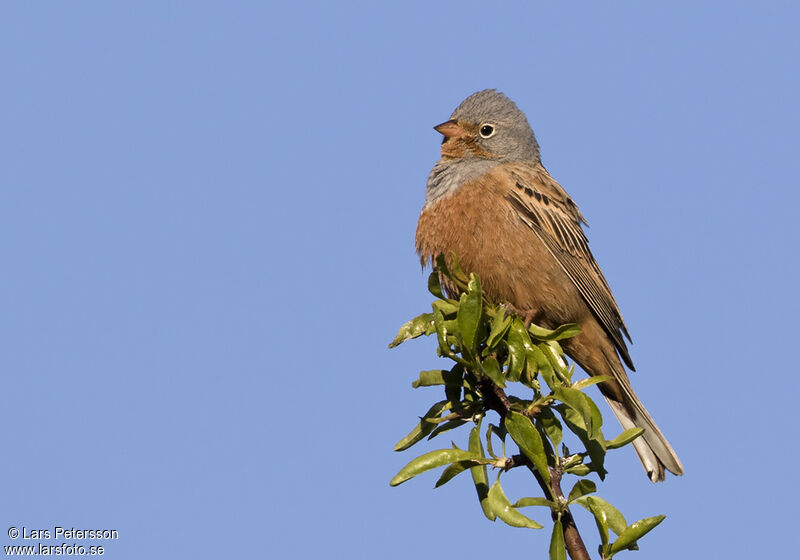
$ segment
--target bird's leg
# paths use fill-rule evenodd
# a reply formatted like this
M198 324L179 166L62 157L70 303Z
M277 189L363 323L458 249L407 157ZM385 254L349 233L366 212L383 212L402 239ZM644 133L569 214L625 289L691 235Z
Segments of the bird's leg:
M536 320L542 317L541 311L537 309L528 310L524 317L524 325L526 329Z
M523 310L516 307L509 303L504 304L504 306L509 312L523 320L526 329L533 323L542 317L542 312L538 309Z

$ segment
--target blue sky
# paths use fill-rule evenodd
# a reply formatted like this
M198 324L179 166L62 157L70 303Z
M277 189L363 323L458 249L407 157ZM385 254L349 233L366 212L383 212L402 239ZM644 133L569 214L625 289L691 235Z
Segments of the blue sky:
M437 158L440 138L433 130L467 94L492 86L506 92L527 114L541 144L544 163L578 203L591 226L587 233L633 335L634 386L684 461L687 475L653 486L629 449L611 454L601 494L633 519L665 512L667 519L630 558L784 556L794 533L798 493L790 478L798 456L793 418L800 385L790 351L797 343L799 115L797 8L790 3L583 3L560 8L544 2L511 2L495 8L473 2L289 4L248 2L20 3L0 7L0 102L0 354L4 459L0 463L3 528L117 528L121 538L104 543L109 558L425 558L546 553L548 535L486 522L466 476L434 491L432 474L391 489L387 482L416 452L392 453L392 447L439 394L409 388L418 371L438 366L430 339L387 350L399 324L428 308L430 297L412 245L428 171ZM594 521L578 512L578 522L594 551ZM517 497L535 491L522 475L508 482Z

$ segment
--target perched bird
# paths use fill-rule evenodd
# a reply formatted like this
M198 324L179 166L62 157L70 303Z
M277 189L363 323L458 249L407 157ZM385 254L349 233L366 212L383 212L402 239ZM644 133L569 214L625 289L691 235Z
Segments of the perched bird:
M456 255L463 270L480 276L485 297L494 303L505 304L550 329L569 322L581 325L581 334L561 342L565 351L590 375L607 375L613 378L598 385L624 429L640 426L645 432L632 443L651 481L665 480L665 469L677 475L684 473L680 460L633 390L622 362L634 369L623 335L631 340L607 281L591 253L581 225L585 221L574 201L542 166L537 140L523 112L503 94L495 90L483 90L468 97L455 110L449 120L433 128L443 135L440 160L434 165L427 182L425 205L418 220L416 247L424 266L439 255Z

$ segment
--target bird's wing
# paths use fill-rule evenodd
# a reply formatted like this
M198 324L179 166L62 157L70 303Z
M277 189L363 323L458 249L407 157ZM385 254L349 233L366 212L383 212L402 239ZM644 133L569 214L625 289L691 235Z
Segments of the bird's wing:
M568 275L615 344L623 360L633 370L633 365L622 334L630 341L630 337L610 288L601 270L588 247L588 243L580 222L586 223L576 205L563 189L547 172L543 167L524 164L512 164L507 167L509 174L509 190L506 197L522 221L536 234Z

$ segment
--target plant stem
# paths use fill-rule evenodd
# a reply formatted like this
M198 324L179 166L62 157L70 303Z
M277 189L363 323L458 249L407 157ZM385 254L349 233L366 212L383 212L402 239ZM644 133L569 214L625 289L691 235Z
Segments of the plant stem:
M551 517L555 523L562 522L565 546L571 560L591 560L570 511L568 507L562 510L560 521L558 513L555 509L551 509ZM477 381L477 386L483 396L485 409L497 412L503 420L511 408L511 404L503 389L488 378L480 377ZM550 469L551 484L549 488L541 475L530 462L523 455L515 455L512 459L514 464L524 464L529 468L544 492L545 497L552 496L556 500L565 500L560 484L562 473L559 469Z
M568 507L562 511L560 519L563 528L563 532L566 548L571 559L574 560L589 560L590 558L570 511ZM551 469L551 487L555 498L559 500L564 499L560 484L562 474L559 469ZM555 511L550 511L554 522L558 522L558 516ZM544 483L543 479L540 484Z

